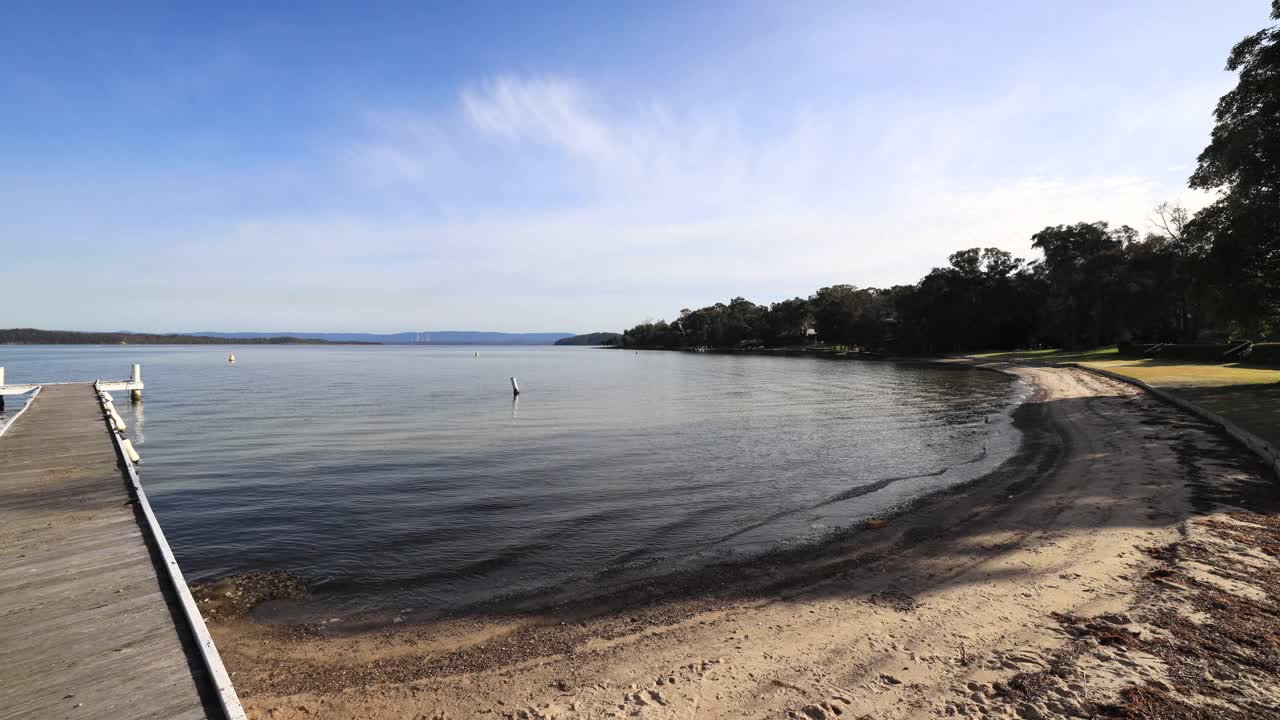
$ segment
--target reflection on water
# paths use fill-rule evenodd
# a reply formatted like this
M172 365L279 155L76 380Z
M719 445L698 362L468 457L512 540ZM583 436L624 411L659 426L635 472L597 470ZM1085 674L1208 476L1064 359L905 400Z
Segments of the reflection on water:
M4 407L0 412L0 430L3 430L21 411L29 401L31 393L19 395L8 395L4 396Z
M316 604L333 609L404 607L454 608L507 594L592 583L729 557L806 540L988 470L1010 455L1018 441L1007 414L1020 388L995 373L894 364L704 354L624 352L575 348L484 348L412 347L236 347L237 364L226 363L227 347L0 347L0 362L12 376L52 381L119 377L132 361L144 364L146 401L131 407L130 437L146 450L141 479L190 580L257 569L287 569L311 582ZM522 396L512 399L509 376L519 376Z
M139 447L146 443L145 432L145 405L142 403L129 403L129 412L131 416L131 422L127 423L129 431L128 435L135 447Z

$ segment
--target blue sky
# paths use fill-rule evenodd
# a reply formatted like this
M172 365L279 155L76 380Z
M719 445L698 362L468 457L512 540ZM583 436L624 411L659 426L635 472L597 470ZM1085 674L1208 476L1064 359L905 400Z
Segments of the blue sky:
M1213 103L1234 81L1222 66L1233 42L1268 24L1269 3L1259 0L1164 2L932 2L656 3L191 3L8 3L0 27L0 248L4 256L0 325L76 329L383 331L441 329L580 331L621 328L738 295L766 303L839 282L876 287L913 281L957 248L996 245L1029 256L1029 236L1047 224L1103 219L1144 228L1152 206L1169 199L1197 209L1207 198L1186 190L1186 178L1209 135Z

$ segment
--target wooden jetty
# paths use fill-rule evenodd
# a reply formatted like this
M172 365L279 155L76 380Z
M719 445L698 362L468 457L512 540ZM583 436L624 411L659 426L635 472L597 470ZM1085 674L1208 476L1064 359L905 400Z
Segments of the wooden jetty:
M138 479L121 417L114 409L111 391L126 391L140 402L143 385L137 364L129 381L6 386L0 367L0 397L27 394L30 399L0 427L0 719L79 719L182 720L195 719L244 720L244 712Z

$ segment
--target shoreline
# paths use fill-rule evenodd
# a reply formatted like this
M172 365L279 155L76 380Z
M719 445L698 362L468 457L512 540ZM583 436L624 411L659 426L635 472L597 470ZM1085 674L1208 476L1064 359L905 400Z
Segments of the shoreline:
M712 547L777 521L857 501L873 500L869 507L851 513L839 524L806 536L788 538L763 549L736 550L727 557L710 560L668 559L654 565L631 569L605 569L575 578L563 587L546 586L498 595L455 608L397 610L398 605L350 610L306 602L303 579L281 571L254 571L201 581L196 588L206 590L214 608L223 605L216 596L229 590L235 592L233 619L252 613L253 621L270 627L316 627L333 636L375 631L396 625L445 622L470 617L516 617L554 612L576 612L599 605L617 607L616 597L631 596L637 588L645 588L645 597L686 594L709 582L725 585L744 583L758 565L782 565L830 553L832 547L853 542L858 534L884 535L883 531L866 523L895 523L935 497L960 490L991 475L1019 456L1024 446L1026 420L1017 417L1034 389L1014 372L946 360L916 362L921 367L959 371L977 369L1000 374L1014 388L1007 405L991 415L991 433L978 455L934 470L909 475L859 479L859 483L812 505L800 506L744 526L708 545ZM914 494L906 486L923 482L931 486ZM286 588L284 592L264 591L263 585ZM896 493L910 496L905 502L892 499ZM243 607L242 599L261 598Z
M1024 439L1015 455L986 476L919 498L878 526L850 528L815 546L786 549L747 561L665 576L566 603L416 622L409 615L390 625L272 626L245 619L215 624L213 631L252 717L566 717L746 717L929 717L948 714L1071 717L1070 710L1125 702L1125 684L1072 682L1038 694L1008 692L1013 679L1068 662L1061 651L1083 641L1056 617L1082 618L1130 613L1149 590L1143 580L1159 560L1136 549L1185 543L1194 516L1218 512L1203 479L1207 473L1229 473L1242 488L1257 488L1267 477L1217 432L1135 389L1074 370L1010 367L1003 371L1031 382L1035 390L1014 413ZM1113 657L1106 669L1131 674L1134 688L1168 682L1168 668L1149 658L1130 666ZM1255 682L1254 695L1276 690Z

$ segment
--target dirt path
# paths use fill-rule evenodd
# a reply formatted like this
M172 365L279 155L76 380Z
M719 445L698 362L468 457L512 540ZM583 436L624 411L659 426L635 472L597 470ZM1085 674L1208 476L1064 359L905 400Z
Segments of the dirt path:
M1280 529L1275 484L1245 452L1206 425L1130 387L1073 369L1011 368L1038 389L1017 413L1027 438L1019 455L985 479L924 501L883 528L855 530L818 547L654 581L619 593L531 613L463 618L428 624L405 623L352 632L313 627L272 628L240 620L215 625L216 638L252 718L802 718L1047 717L1280 718Z

